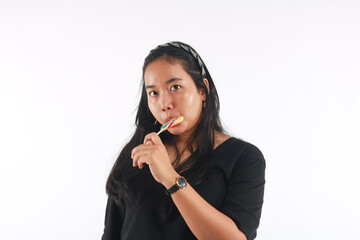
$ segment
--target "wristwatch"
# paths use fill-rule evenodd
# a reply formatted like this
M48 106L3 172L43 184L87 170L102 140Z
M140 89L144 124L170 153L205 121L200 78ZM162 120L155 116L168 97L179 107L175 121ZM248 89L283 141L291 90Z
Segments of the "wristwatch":
M176 179L176 183L170 188L166 190L166 192L169 196L170 195L176 192L177 190L185 188L187 185L186 179L183 177L181 176Z

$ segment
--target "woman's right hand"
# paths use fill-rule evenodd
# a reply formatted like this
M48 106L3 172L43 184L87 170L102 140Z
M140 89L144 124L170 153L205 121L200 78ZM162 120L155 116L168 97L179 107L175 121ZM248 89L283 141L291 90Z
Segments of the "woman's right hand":
M166 149L159 136L154 132L145 136L144 143L134 148L132 151L133 166L142 169L144 163L148 165L154 179L158 182L162 184L167 188L171 187L175 182L176 179L179 175L175 170L172 165ZM146 143L151 142L148 144Z

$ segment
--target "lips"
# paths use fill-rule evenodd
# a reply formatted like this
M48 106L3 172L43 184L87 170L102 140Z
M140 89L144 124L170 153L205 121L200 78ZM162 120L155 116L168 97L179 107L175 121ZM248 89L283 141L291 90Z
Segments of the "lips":
M177 118L175 117L169 117L165 119L165 123L169 121L174 118Z

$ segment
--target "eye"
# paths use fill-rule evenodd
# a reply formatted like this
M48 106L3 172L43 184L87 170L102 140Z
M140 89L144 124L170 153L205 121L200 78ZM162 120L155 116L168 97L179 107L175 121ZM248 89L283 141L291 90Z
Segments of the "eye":
M152 91L148 93L150 94L148 95L152 96L156 96L158 93L156 91Z
M178 85L174 85L169 89L172 90L177 90L181 88L182 87Z

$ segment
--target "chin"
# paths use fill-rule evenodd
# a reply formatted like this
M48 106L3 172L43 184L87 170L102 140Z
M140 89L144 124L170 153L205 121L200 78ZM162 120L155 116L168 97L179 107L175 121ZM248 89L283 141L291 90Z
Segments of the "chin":
M171 133L173 135L178 135L182 133L183 133L183 131L179 131L174 129L168 130L170 129L166 130Z
M167 130L169 132L174 135L179 135L183 133L185 129L184 130L184 126L177 125L179 126L176 126Z

